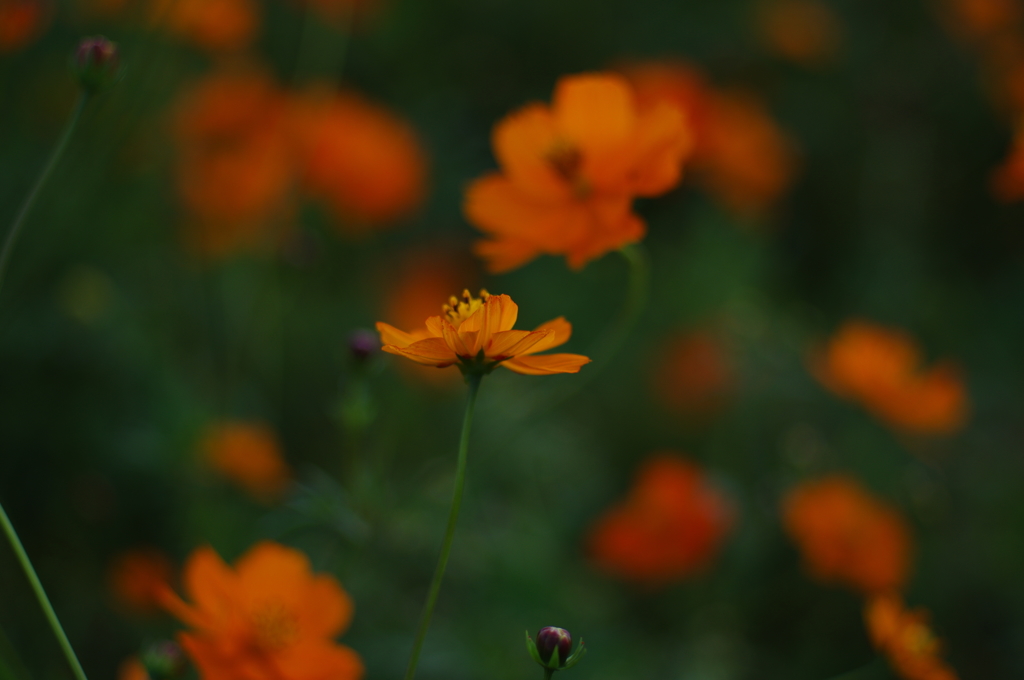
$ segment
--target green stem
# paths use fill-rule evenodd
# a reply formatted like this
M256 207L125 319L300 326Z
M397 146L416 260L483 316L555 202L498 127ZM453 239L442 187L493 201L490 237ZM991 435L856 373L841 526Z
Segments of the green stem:
M58 141L48 161L22 205L9 230L0 253L0 286L2 286L10 258L16 241L37 198L63 154L76 128L82 112L89 98L86 92L82 91Z
M549 668L545 667L544 670L544 680L551 680L552 677L554 672L554 669Z
M467 380L469 388L459 446L457 467L454 492L445 535L422 615L404 680L413 680L420 654L438 596L450 553L462 499L466 473L469 439L475 402L482 376L478 375L468 375Z
M22 544L2 505L0 505L0 523L22 568L51 627L62 649L76 680L88 680L64 631Z

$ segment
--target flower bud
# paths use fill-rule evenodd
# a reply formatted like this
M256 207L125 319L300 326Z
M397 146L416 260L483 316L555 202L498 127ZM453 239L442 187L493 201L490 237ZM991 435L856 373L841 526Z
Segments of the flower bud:
M151 680L172 680L183 675L187 668L187 664L185 656L178 644L172 641L163 641L151 645L142 652L140 659Z
M102 89L116 81L120 75L120 60L117 45L103 36L95 36L82 39L71 58L71 70L81 86L88 94L92 94Z
M570 633L562 628L550 626L542 628L537 634L536 643L539 655L545 663L549 663L556 648L558 652L556 664L563 662L569 657L572 646L572 639Z
M567 630L557 627L545 627L540 630L536 637L536 641L526 634L526 643L528 652L535 661L546 669L548 673L557 670L564 670L572 667L581 659L586 650L582 638L574 653L572 649L572 637Z
M359 329L352 332L349 337L349 348L352 356L356 363L364 363L376 353L381 348L381 343L377 335L370 331L363 329Z

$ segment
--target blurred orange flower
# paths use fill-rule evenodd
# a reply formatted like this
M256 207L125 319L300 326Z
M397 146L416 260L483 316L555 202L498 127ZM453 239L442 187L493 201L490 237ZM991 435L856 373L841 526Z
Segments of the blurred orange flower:
M0 0L0 54L17 51L27 46L40 36L50 22L51 14L49 5L41 0Z
M865 608L865 619L870 637L875 646L885 654L893 668L905 680L957 680L958 676L954 670L939 657L942 645L928 625L928 613L923 610L906 610L899 594L889 593L876 596L869 600Z
M843 584L866 594L900 588L906 580L909 571L911 546L910 531L904 519L896 510L874 497L852 477L836 475L800 484L789 492L783 501L782 517L785 528L800 549L807 570L815 579Z
M260 20L259 7L253 0L152 0L151 16L154 23L164 28L173 34L191 42L203 49L214 52L238 51L247 47L253 42L259 27Z
M551 108L541 103L530 104L497 123L491 140L502 170L474 181L467 190L464 207L467 219L491 238L477 243L476 251L495 273L516 268L542 254L565 255L570 267L576 269L607 252L640 240L645 234L645 223L631 211L634 197L660 195L676 185L692 145L691 133L681 112L666 104L639 111L628 82L618 75L607 73L564 77L557 83Z
M696 465L672 454L657 454L644 462L626 499L606 512L591 529L587 539L588 553L600 568L620 578L652 585L659 585L688 577L707 567L717 553L733 522L732 511L725 497L711 485L706 476Z
M1024 125L1018 125L1018 129L1014 136L1009 154L1002 164L993 171L990 180L990 185L993 196L1000 202L1009 203L1019 201L1024 198Z
M156 548L140 548L125 551L116 556L108 567L108 581L111 590L119 602L134 611L144 614L155 612L159 607L159 593L171 580L173 573L173 566L166 554Z
M253 71L226 71L208 76L183 95L177 106L173 127L177 150L176 172L178 193L190 216L188 242L198 254L222 257L239 249L263 247L272 237L272 229L286 211L291 183L291 150L286 132L284 98L267 75Z
M793 145L773 120L761 102L749 94L716 91L706 86L697 69L681 62L666 61L631 64L621 69L633 85L642 111L667 103L683 113L691 122L695 134L693 162L694 179L729 209L745 217L757 217L766 211L790 185L797 166Z
M418 208L425 194L426 158L415 131L405 122L386 109L365 99L353 92L332 93L327 87L295 99L291 111L292 126L297 143L298 162L304 185L312 195L326 201L337 217L339 226L346 232L356 233L397 220Z
M812 359L812 369L823 384L838 395L858 401L878 417L898 429L921 434L939 434L950 433L962 427L966 419L967 399L963 383L955 369L948 363L938 364L927 370L921 370L920 350L908 335L865 321L853 320L845 323L831 339L821 356Z
M229 421L214 425L206 431L201 443L201 450L206 461L217 471L238 484L259 501L272 501L279 497L286 489L290 476L288 467L281 455L279 443L272 430L263 424Z
M952 32L970 41L984 41L989 40L1004 32L1019 26L1022 10L1018 0L944 0L947 24Z
M653 374L654 390L664 404L675 411L695 416L708 416L714 414L724 405L735 385L734 367L730 357L719 339L712 332L698 331L672 338L661 353Z
M775 53L788 60L806 65L817 65L833 57L840 43L840 27L837 19L828 6L819 0L770 0L762 6L759 17L759 28L766 45Z
M353 613L352 601L334 578L325 574L313 575L307 556L298 551L272 542L262 542L252 548L230 569L210 547L197 549L190 557L183 570L185 590L193 602L188 604L167 588L162 597L165 608L193 630L179 635L182 647L198 668L204 680L356 680L363 676L363 665L358 655L350 648L334 643L333 638L348 627Z
M499 365L518 373L529 375L547 375L563 373L576 373L591 359L577 354L554 354L534 356L539 352L564 344L571 337L571 325L562 317L546 322L533 331L513 330L518 314L518 306L506 295L491 295L481 290L481 298L473 298L467 289L460 300L453 296L442 308L444 316L432 316L427 319L425 328L408 333L382 322L376 324L386 352L402 356L421 364L442 368L456 364L465 369L487 372Z

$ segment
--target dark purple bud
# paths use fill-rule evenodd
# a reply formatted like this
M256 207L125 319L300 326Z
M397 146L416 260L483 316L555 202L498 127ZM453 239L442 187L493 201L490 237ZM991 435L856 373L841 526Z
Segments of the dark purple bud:
M376 353L381 348L381 343L378 335L370 331L363 329L359 329L352 332L349 338L349 346L352 356L358 364L366 361Z
M120 60L117 45L103 36L95 36L82 39L71 58L71 69L81 85L88 93L92 94L114 82L120 76Z
M539 630L536 637L536 646L541 659L546 663L550 660L555 649L558 649L558 655L559 664L564 664L565 660L570 656L572 645L572 639L570 633L566 630L562 628L549 626Z

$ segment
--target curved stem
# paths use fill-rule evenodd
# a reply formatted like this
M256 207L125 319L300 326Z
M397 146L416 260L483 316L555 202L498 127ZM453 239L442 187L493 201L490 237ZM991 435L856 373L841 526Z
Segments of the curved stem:
M482 376L470 374L467 378L469 389L459 445L457 467L453 497L446 531L438 560L428 594L405 676L405 680L413 680L419 657L439 593L450 552L461 504L466 474L469 438L475 402Z
M16 241L37 198L63 154L72 136L89 97L87 93L82 91L58 141L45 166L23 203L6 236L0 255L0 287L2 287L8 264Z
M88 680L50 602L41 583L15 530L1 504L0 506L0 523L7 538L33 590L47 620L62 649L76 680Z

